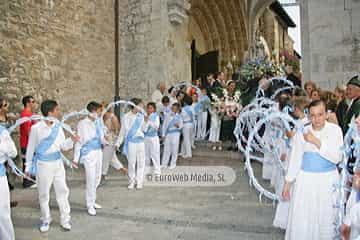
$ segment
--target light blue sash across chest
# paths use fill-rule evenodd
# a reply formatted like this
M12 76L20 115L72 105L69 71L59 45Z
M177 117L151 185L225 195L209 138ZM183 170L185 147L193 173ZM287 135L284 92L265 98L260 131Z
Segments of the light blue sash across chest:
M140 136L137 137L135 136L138 131L141 127L144 121L144 115L140 113L137 113L136 117L132 125L125 138L124 143L123 150L123 154L126 156L128 156L128 148L129 142L136 143L140 143L144 141L144 138Z
M61 128L60 124L56 123L54 127L52 128L50 133L48 137L44 138L37 146L35 150L35 153L30 171L31 175L35 176L37 172L37 161L44 161L48 162L52 161L56 161L61 159L61 154L60 150L52 153L46 153L56 141L58 134Z
M102 124L100 119L99 118L95 120L95 125L96 133L94 137L88 141L81 147L80 154L80 160L81 160L91 152L94 151L99 150L102 148L101 139L103 128Z
M181 116L178 114L177 114L174 116L173 117L169 123L168 127L167 127L165 135L173 133L181 133L181 130L180 129L175 127L175 124L179 122L181 120Z
M329 172L332 171L336 170L336 164L333 163L320 155L319 153L315 152L305 152L303 155L302 164L301 169L306 172L319 173Z
M148 129L145 133L145 137L157 137L158 135L158 130L154 128L154 127L150 125ZM157 113L153 113L149 116L149 120L151 123L155 123L156 119L158 115Z
M185 106L183 109L189 117L191 119L183 122L186 124L187 123L192 123L194 122L194 118L193 113L191 110L191 107L189 106Z
M0 166L0 177L5 176L6 176L6 168L4 163L1 163ZM1 135L5 130L6 132L6 128L0 125L0 137Z

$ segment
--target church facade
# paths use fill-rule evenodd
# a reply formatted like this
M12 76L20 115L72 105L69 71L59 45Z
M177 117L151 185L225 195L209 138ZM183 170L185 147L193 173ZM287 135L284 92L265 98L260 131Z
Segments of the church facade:
M119 0L119 34L115 37L115 23L114 0L70 0L66 1L48 0L33 0L27 1L16 0L0 2L0 94L4 96L18 109L21 97L28 94L34 95L39 101L46 98L55 98L67 109L80 109L91 99L102 101L111 101L115 94L115 51L114 44L116 37L119 42L119 94L124 100L137 95L147 100L159 82L165 82L168 86L178 81L190 81L205 72L204 67L212 66L211 71L224 71L229 74L253 54L253 50L260 41L266 56L279 60L279 54L283 51L292 52L293 43L286 30L295 25L278 2L269 0Z

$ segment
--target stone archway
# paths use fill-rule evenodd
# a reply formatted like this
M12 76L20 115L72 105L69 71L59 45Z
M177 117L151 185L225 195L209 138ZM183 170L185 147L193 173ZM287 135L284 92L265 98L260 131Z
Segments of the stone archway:
M236 60L242 61L244 54L248 47L247 40L246 20L243 15L243 1L239 0L190 0L191 6L189 13L189 22L188 33L190 41L195 40L198 42L198 50L200 53L204 53L212 51L219 51L219 66L223 67L236 56Z

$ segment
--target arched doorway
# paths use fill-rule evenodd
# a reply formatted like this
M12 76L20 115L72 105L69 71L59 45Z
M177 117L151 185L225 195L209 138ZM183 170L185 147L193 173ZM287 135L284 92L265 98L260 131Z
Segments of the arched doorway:
M202 77L208 73L222 70L226 70L230 62L233 68L241 64L244 54L247 49L247 34L245 20L243 14L243 10L242 1L238 0L192 0L189 17L188 30L188 39L192 42L191 46L192 78Z

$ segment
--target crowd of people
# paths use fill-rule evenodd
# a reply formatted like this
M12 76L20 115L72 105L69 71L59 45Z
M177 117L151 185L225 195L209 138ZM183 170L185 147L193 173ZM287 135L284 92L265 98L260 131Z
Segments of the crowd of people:
M191 159L196 140L206 140L211 142L213 151L223 149L222 141L229 141L233 144L228 150L237 150L235 137L233 131L242 107L237 81L227 80L225 74L221 72L217 74L209 74L204 82L199 79L192 85L180 83L168 88L161 82L151 97L151 102L145 103L139 98L132 98L128 113L117 117L106 104L92 101L87 104L88 114L77 125L75 133L68 135L61 126L59 104L53 100L43 101L40 105L41 115L47 119L36 121L28 121L20 125L20 138L19 143L23 170L26 175L23 179L23 188L37 188L41 214L40 232L48 232L52 221L49 208L50 190L53 185L60 213L60 224L64 230L71 230L69 191L66 180L62 151L74 150L74 158L71 164L76 169L81 162L85 167L86 193L85 205L90 216L95 216L98 209L102 208L96 197L97 188L106 182L109 166L113 166L117 171L128 174L128 189L142 189L145 174L160 175L163 169L176 169L178 156ZM282 150L281 157L287 173L283 176L272 161L263 162L263 178L268 180L282 198L277 207L274 226L286 229L286 239L331 239L334 235L335 209L333 205L333 185L338 179L338 164L341 160L341 147L350 122L360 114L360 80L358 76L351 79L346 87L337 87L333 92L320 90L313 82L306 82L302 90L300 82L289 68L287 78L297 86L294 91L284 91L277 99L281 111L287 104L292 106L292 116L300 121L304 128L302 132L291 131L286 133L291 142L291 148L280 139L278 143ZM5 98L0 98L0 238L14 240L14 232L10 215L10 200L9 187L13 188L7 179L7 159L16 157L18 151L13 140L7 130L13 123L7 116L9 105ZM359 232L360 210L359 204L360 170L353 172L356 156L353 156L348 167L354 178L352 182L353 191L349 199L347 217L342 229L343 239L354 239ZM20 117L31 117L36 110L37 104L33 96L25 96L22 101L24 107ZM121 148L128 161L126 169L119 159L117 152ZM264 139L269 134L265 130ZM264 85L264 91L270 86ZM357 122L360 127L360 117Z
M304 239L333 239L336 235L335 227L339 210L339 196L336 187L340 185L339 174L342 170L339 165L343 158L343 139L347 132L352 121L356 122L360 131L360 78L356 76L347 82L346 87L337 87L333 92L320 90L313 82L304 83L304 89L297 88L292 92L284 91L277 96L279 111L283 111L288 105L292 110L290 114L296 121L298 126L293 126L293 130L289 131L284 128L286 138L276 138L274 144L279 151L280 160L284 167L285 173L282 173L273 153L265 151L262 173L262 178L269 181L278 196L282 196L278 204L274 218L273 226L286 230L285 240ZM341 231L342 239L357 239L360 234L360 198L359 189L360 166L355 166L357 155L353 148L353 155L348 161L347 171L354 176L349 181L349 187L353 187L346 204L346 216ZM272 132L277 125L265 129L263 137L266 142L268 138L273 138ZM269 146L274 152L275 146Z

